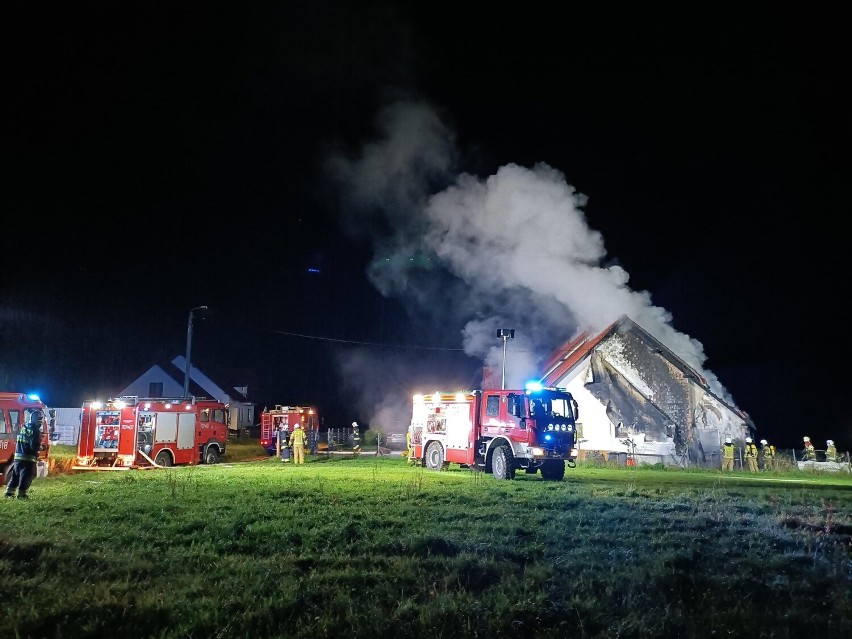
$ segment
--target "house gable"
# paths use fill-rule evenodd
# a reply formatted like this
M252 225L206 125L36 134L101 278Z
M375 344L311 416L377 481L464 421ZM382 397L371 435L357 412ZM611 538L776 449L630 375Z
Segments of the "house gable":
M724 435L742 439L749 431L748 415L711 393L703 376L626 315L596 334L584 333L569 341L546 362L541 380L544 385L567 387L580 402L582 437L589 447L601 450L622 450L622 441L629 438L640 443L637 453L646 452L650 458L659 453L659 461L666 463L681 462L687 455L691 460L708 462Z

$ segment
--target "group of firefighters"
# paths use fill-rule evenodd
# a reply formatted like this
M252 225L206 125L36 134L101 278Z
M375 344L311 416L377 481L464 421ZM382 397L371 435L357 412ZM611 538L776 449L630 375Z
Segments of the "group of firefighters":
M311 454L316 454L318 446L318 431L306 432L301 423L295 422L292 432L288 431L288 427L285 423L277 429L278 445L282 461L290 461L290 451L292 451L292 460L295 465L304 464L305 452L307 448ZM360 429L357 422L352 422L353 452L359 452L361 448L360 443Z
M826 462L835 462L839 463L844 460L837 450L834 441L830 439L826 440L825 459ZM805 454L802 461L817 461L816 451L809 437L807 436L803 436Z
M758 461L761 456L763 460L762 470L771 470L775 468L776 456L776 447L768 443L766 439L760 440L760 450L750 437L746 437L745 442L744 456L750 472L758 473ZM727 437L722 447L722 471L730 471L734 469L735 454L736 448L731 438ZM826 443L825 462L841 462L842 458L838 453L833 440L829 439ZM809 437L803 437L805 450L803 461L817 461L816 451Z

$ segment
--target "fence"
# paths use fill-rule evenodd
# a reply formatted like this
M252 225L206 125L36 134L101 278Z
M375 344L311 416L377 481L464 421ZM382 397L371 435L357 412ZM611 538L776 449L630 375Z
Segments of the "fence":
M607 462L622 465L653 465L657 464L674 465L684 468L722 468L722 463L721 451L715 451L705 452L705 460L691 459L687 453L681 456L670 455L617 452L589 450L582 450L578 460L582 462L598 463ZM804 452L794 449L777 450L773 463L773 470L797 470L797 462L803 460ZM734 470L747 470L748 466L744 454L745 448L735 449ZM840 458L839 465L847 465L852 471L852 459L849 452L839 454ZM825 450L817 450L817 465L826 461ZM758 469L767 470L763 454L758 455ZM633 464L627 463L632 459Z

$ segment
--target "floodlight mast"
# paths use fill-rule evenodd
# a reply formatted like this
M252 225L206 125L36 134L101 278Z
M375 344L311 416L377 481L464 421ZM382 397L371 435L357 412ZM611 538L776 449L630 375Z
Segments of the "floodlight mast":
M187 339L185 363L185 370L183 394L184 399L189 397L189 385L191 365L191 352L193 325L193 315L195 311L208 311L208 306L198 306L189 311L187 331Z
M503 339L503 349L502 372L501 389L505 390L506 387L505 382L505 372L506 350L507 339L513 339L515 330L513 329L497 329L497 336Z

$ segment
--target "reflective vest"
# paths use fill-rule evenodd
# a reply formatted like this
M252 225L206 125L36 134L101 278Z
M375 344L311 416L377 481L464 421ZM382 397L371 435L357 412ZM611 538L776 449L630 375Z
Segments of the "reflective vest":
M735 448L733 444L729 444L725 443L723 447L723 454L724 458L729 459L734 459L735 455Z
M306 435L304 430L300 427L296 427L290 436L289 441L290 446L300 446L304 447L306 440Z

